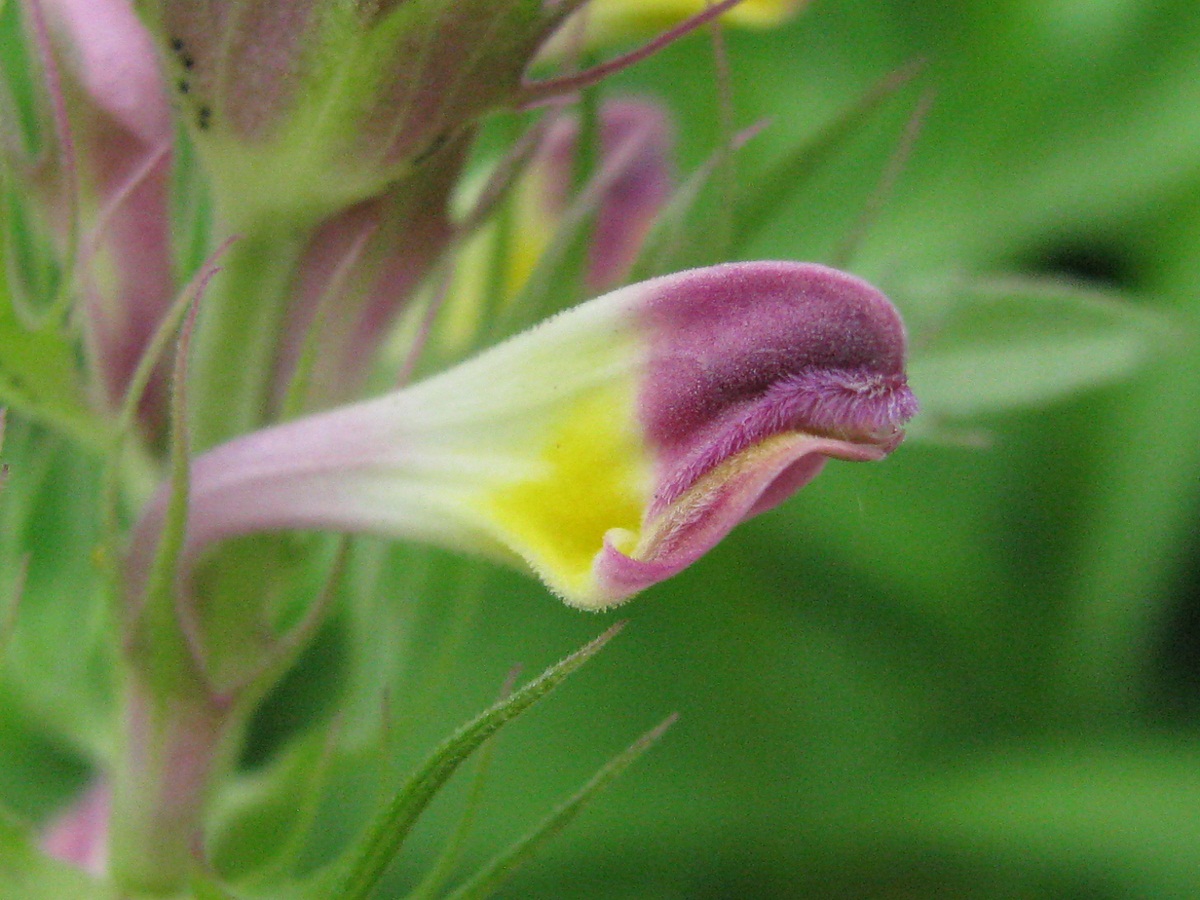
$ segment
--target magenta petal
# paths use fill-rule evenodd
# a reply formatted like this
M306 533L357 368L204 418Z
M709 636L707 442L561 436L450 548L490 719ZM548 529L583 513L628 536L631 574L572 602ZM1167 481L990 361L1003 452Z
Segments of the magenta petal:
M101 876L107 868L108 827L111 805L111 789L106 782L96 782L68 808L52 821L41 842L44 850L53 857L69 863L95 876Z
M641 395L643 423L656 454L656 489L635 546L617 546L611 534L594 565L598 591L608 603L618 602L690 565L745 519L774 507L814 478L829 458L859 461L883 459L902 439L901 425L916 412L917 404L908 388L904 368L906 341L903 325L894 307L880 292L855 277L818 265L786 263L742 263L697 270L660 280L642 312L653 334L647 381Z
M643 529L642 541L631 555L618 550L609 539L595 563L596 583L607 604L617 603L683 570L703 556L741 522L781 503L819 474L828 458L862 461L881 460L889 451L881 447L798 434L777 438L701 478L687 492L649 518Z
M642 395L643 421L658 454L659 472L656 508L668 504L723 461L777 434L797 432L892 448L900 440L899 426L917 411L905 378L906 335L897 311L882 293L854 276L816 264L757 262L717 266L662 280L663 286L647 304L644 314L654 334L649 375Z
M143 143L154 145L170 134L170 109L163 86L153 41L135 14L129 0L41 0L53 27L65 37L71 57L71 69L81 85L89 102L117 123L120 129L131 134Z

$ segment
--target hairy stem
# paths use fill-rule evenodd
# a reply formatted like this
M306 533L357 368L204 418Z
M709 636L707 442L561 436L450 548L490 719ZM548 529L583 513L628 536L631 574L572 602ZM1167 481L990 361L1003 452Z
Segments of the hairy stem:
M194 446L201 450L263 424L268 415L277 360L276 349L298 261L310 234L307 229L285 224L276 229L262 228L240 234L241 239L232 246L204 304L195 343L191 380Z
M232 705L199 694L165 695L148 689L135 674L128 687L123 753L114 776L110 851L114 878L121 887L137 896L170 896L180 891L202 850L202 826L215 776L228 765L236 745L241 717Z

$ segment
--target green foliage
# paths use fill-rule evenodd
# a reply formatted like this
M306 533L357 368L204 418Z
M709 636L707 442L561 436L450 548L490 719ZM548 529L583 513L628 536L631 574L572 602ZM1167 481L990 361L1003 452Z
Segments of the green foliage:
M96 502L99 494L99 474L93 460L41 429L13 417L5 432L4 455L10 473L0 501L0 589L14 604L7 609L9 637L0 667L4 680L52 730L83 748L93 749L107 740L106 728L112 690L111 629L107 604L103 601Z
M1067 283L1015 279L1006 281L972 283L953 280L928 291L895 292L898 299L911 313L908 319L912 349L910 378L928 419L939 422L1045 405L1075 393L1129 377L1153 358L1173 351L1177 343L1165 317L1160 317L1117 296L1105 295Z
M438 747L397 793L368 829L364 838L347 858L347 863L331 876L331 881L338 886L336 896L349 900L365 900L371 893L427 805L458 767L484 742L503 726L523 713L545 696L596 654L621 629L619 625L613 627L465 725ZM319 890L323 894L328 888L324 886Z
M561 804L532 831L489 862L465 883L446 896L448 900L481 900L492 895L547 842L557 836L595 795L617 777L643 753L657 741L674 721L674 715L643 736L625 751L612 759L603 767L577 792Z
M39 327L22 319L17 302L11 293L5 271L0 267L0 403L31 418L48 424L74 437L86 446L96 444L104 433L102 426L87 406L77 375L77 352L74 339L57 329L54 323L44 323ZM13 219L6 217L7 224L11 227Z

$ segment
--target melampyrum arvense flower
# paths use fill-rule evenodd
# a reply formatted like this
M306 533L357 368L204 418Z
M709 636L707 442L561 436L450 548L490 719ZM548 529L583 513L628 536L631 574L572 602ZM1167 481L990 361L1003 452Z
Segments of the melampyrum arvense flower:
M297 645L296 631L229 637L268 604L257 576L237 583L224 607L213 598L247 571L230 562L228 538L301 530L376 534L448 547L529 569L571 606L606 609L690 566L741 521L777 505L816 476L827 460L876 461L895 449L916 406L905 380L905 331L890 301L860 279L819 265L788 262L734 262L626 284L650 229L674 191L667 115L650 100L598 101L591 126L561 107L617 65L546 75L554 59L588 59L598 46L650 27L684 29L722 14L731 24L771 24L799 4L782 0L645 2L565 0L23 0L44 80L44 156L21 155L10 133L2 146L52 233L83 335L79 378L98 418L137 408L137 473L163 478L155 494L115 456L110 468L133 529L109 537L123 555L118 589L123 737L102 767L111 777L93 794L106 802L64 819L63 843L86 825L88 859L107 835L116 879L127 891L177 896L194 863L214 785L229 773L247 719ZM524 290L565 238L587 238L571 287L593 298L483 351ZM486 115L556 103L521 152L494 166L474 205L461 209L477 131ZM175 364L173 406L167 360L149 359L186 284L208 286ZM189 223L216 261L180 252L180 200L209 213ZM431 374L364 399L373 375ZM128 396L154 362L144 397ZM218 577L196 578L201 561Z
M917 409L904 377L905 335L896 311L881 294L855 278L821 266L787 263L744 263L694 270L629 286L571 310L455 368L391 395L252 433L200 456L193 465L187 558L224 537L271 529L341 529L416 538L505 559L523 559L561 598L578 607L601 608L621 601L691 564L741 520L776 505L815 476L827 458L877 461L901 440L900 427ZM165 496L152 505L135 541L131 582L144 570L160 524Z

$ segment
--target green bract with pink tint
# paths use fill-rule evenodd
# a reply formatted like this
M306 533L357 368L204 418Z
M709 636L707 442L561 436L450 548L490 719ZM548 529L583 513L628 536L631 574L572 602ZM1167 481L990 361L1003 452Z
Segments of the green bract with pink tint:
M614 605L694 562L742 520L775 505L817 475L826 459L875 460L886 456L903 437L899 427L917 410L904 374L905 332L893 307L881 293L854 277L817 265L760 261L682 272L627 287L577 307L451 370L391 395L267 429L227 443L198 458L193 467L187 556L217 540L254 531L312 528L382 533L438 543L528 565L567 603L591 609ZM163 509L160 501L142 522L138 545L149 554ZM134 553L133 577L147 556Z

